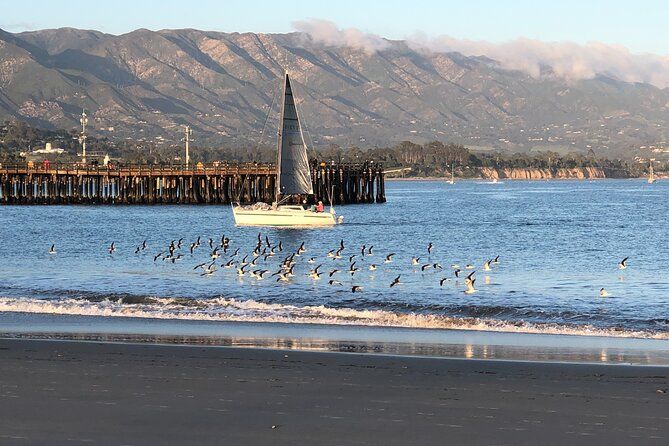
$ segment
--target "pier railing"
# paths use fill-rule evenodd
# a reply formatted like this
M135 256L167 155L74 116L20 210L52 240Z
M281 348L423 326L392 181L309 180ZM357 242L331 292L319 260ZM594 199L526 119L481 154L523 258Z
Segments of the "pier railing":
M262 201L270 203L273 199L276 177L276 165L269 163L236 163L220 162L189 165L110 164L106 166L54 163L44 163L0 165L0 204L56 204L97 203L120 204L175 204L180 203L201 204L227 204L231 202L252 203ZM384 174L382 165L376 163L340 164L313 160L311 164L314 199L339 204L385 202Z

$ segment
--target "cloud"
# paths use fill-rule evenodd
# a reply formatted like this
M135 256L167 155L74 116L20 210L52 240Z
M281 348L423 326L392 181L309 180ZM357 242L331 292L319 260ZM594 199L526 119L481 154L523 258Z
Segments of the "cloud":
M15 32L29 31L37 29L37 24L30 22L17 22L19 23L14 23L0 24L0 28L8 31Z
M293 27L298 31L309 35L314 42L321 43L329 46L348 47L360 49L369 54L382 50L388 47L388 42L380 36L366 33L355 28L339 29L334 22L324 20L312 19L305 21L297 21L292 23Z
M669 56L646 53L632 53L624 46L607 44L599 42L590 42L584 45L570 42L547 42L525 38L499 43L454 38L447 35L429 37L422 34L416 34L406 38L406 42L412 49L433 52L458 52L468 56L486 56L496 61L505 69L520 70L534 77L540 77L546 67L550 67L555 75L570 81L593 78L597 75L607 75L623 81L648 83L661 88L669 87ZM361 49L368 53L384 50L389 46L389 41L377 35L362 32L354 28L340 29L332 22L324 20L310 20L293 23L295 29L309 35L313 41L332 46L345 46Z
M433 38L417 35L408 39L409 45L417 49L424 49L435 52L445 52L456 51L468 56L486 56L499 62L503 68L523 71L534 77L539 77L544 67L551 67L555 75L570 80L588 79L600 74L611 76L627 82L643 82L652 84L662 88L669 86L669 57L646 53L632 53L625 46L605 44L598 42L590 42L584 45L568 42L546 42L524 38L498 44L488 42L457 39L447 36L440 36Z

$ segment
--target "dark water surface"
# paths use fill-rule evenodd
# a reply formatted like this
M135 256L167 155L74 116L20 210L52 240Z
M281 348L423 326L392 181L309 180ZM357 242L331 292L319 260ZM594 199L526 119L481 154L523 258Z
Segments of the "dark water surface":
M263 229L274 245L281 239L284 251L252 268L270 270L263 280L238 276L235 268L222 268L231 253L240 248L238 259L253 251L259 229L234 227L229 206L14 206L0 207L0 312L141 317L222 321L226 320L448 328L639 337L669 338L669 199L669 181L648 185L641 180L607 180L603 181L506 182L497 184L469 181L451 185L441 182L388 182L386 204L339 207L338 212L345 216L345 224L331 229ZM216 261L218 271L204 278L194 266L209 259L208 237L218 244L223 234L231 239L230 250ZM308 250L297 259L294 278L285 284L270 276L289 252L294 252L302 241ZM464 282L455 278L451 264L459 264L465 276L467 263L476 267L476 294L464 294ZM166 252L169 242L183 237L182 259L174 263L153 258L159 252ZM341 238L347 246L340 260L329 259L325 253L338 247ZM325 273L319 281L306 276L318 263ZM484 261L499 255L501 261L489 271L482 270ZM203 244L191 255L187 247L200 235ZM347 272L352 254L359 270L353 277ZM360 257L360 247L373 245L373 256ZM340 269L333 277L343 285L329 285L328 271ZM135 255L135 248L146 238L149 249ZM618 261L629 255L629 268L618 270ZM444 269L421 269L421 265L439 263ZM118 250L110 256L106 249L113 240ZM402 283L390 289L389 284L398 274ZM598 291L604 286L612 297L601 298ZM396 253L393 263L382 262L388 253ZM58 254L50 255L47 250L55 242ZM363 286L360 293L351 293L351 285ZM412 266L411 257L420 257L420 265ZM434 243L434 251L428 256L427 243ZM375 272L367 269L371 263L379 265Z

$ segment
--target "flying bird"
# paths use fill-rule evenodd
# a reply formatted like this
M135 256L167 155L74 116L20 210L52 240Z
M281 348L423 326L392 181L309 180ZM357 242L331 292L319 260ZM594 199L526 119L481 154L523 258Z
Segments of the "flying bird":
M390 288L394 287L394 286L399 284L401 283L400 280L401 275L398 275L392 282L390 285Z
M618 263L618 268L622 270L627 268L627 261L629 258L630 257L625 257L622 261Z

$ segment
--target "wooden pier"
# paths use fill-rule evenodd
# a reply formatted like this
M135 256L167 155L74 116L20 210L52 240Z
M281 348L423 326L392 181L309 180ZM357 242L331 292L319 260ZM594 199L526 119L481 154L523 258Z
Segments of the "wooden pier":
M248 204L259 202L271 203L274 198L276 175L275 165L269 164L247 163L241 164L221 163L203 164L199 163L193 167L148 165L102 166L67 164L45 164L0 166L0 204L229 204L233 202ZM348 164L339 165L313 161L311 168L315 201L321 200L328 205L331 194L334 204L385 203L384 173L382 166L376 163Z

